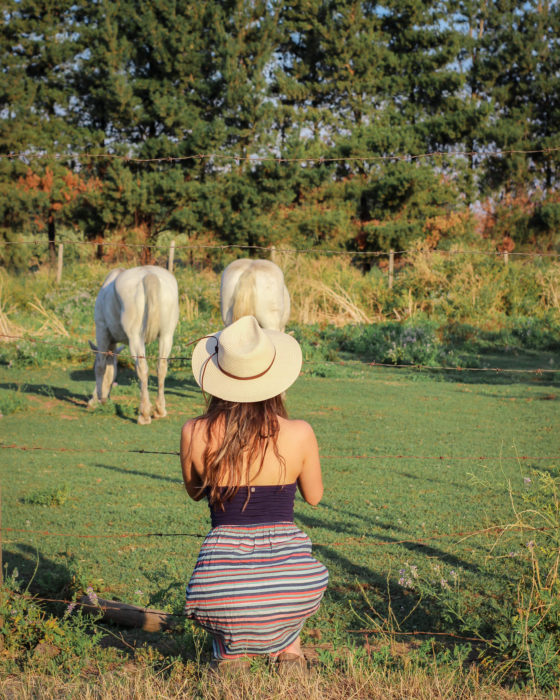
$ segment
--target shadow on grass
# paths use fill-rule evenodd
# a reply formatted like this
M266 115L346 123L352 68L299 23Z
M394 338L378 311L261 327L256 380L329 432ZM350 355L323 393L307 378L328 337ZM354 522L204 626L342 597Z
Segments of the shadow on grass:
M60 401L69 403L73 405L82 407L87 406L88 397L73 392L64 387L57 387L46 384L29 384L24 382L20 385L10 384L12 383L0 384L0 388L17 391L27 394L34 394L38 396L43 396L49 398L53 398Z
M185 377L176 376L172 373L168 373L165 380L165 393L183 397L191 395L178 390L183 389L192 389L198 394L200 390L193 377L189 376L185 373ZM117 385L124 387L129 387L138 385L138 377L133 369L119 367L117 374ZM79 370L72 370L69 375L72 380L78 382L87 382L91 384L91 394L95 384L95 376L92 369L81 369ZM148 385L151 390L157 389L157 375L155 370L150 373Z
M71 582L72 577L68 567L56 562L42 554L39 548L28 544L15 544L16 551L3 551L3 561L8 573L12 574L16 569L18 574L16 578L24 583L25 590L34 595L51 598L64 598L64 594ZM34 536L30 534L30 538Z
M479 575L485 575L479 566L457 556L421 542L412 541L407 542L400 538L389 536L385 534L368 535L368 540L371 540L373 546L395 545L414 552L422 554L430 558L436 558L443 563L463 569ZM336 528L329 525L315 517L311 517L299 514L298 519L307 528L316 528L329 529L337 533L341 533L340 523L336 523ZM360 564L353 563L351 574L358 575L364 567ZM359 533L343 526L342 533L349 534L353 533L363 538L363 530ZM313 542L313 546L325 549L332 548L333 544ZM367 542L357 542L355 546L363 548L367 552ZM384 529L399 530L403 529L390 525L386 526L381 525ZM337 558L338 546L333 552L333 558ZM345 559L347 566L351 560ZM423 539L410 537L410 540ZM377 520L374 527L379 527Z
M500 590L506 591L514 581L507 572L497 573L431 544L418 541L423 538L411 536L409 543L380 530L395 530L394 525L369 519L366 528L370 532L364 536L364 527L359 530L361 541L335 544L321 539L320 531L311 537L317 557L331 572L331 581L324 600L346 612L348 619L340 623L350 631L356 627L374 627L383 619L387 630L394 627L392 620L396 619L402 633L435 632L442 634L475 636L479 633L485 637L492 634L492 625L496 620L496 607L500 605ZM441 583L441 594L420 590L415 582L410 586L402 586L394 569L374 568L369 554L373 547L391 548L391 556L387 561L401 560L403 569L406 570L407 551L425 557L426 562L433 567L433 588L438 588L443 577L438 568L439 564L469 572L479 580L476 590L450 590L445 581ZM322 517L297 514L297 519L303 528L321 529L335 533L348 534L357 530L332 521L327 511ZM345 522L357 516L347 512ZM498 579L500 583L491 590L489 585ZM401 578L410 575L400 572ZM456 616L452 612L456 608L458 612ZM465 619L465 610L469 611Z
M151 479L164 481L176 484L183 484L182 480L165 476L132 469L128 469L106 464L97 463L92 466L99 468L128 475L133 475Z

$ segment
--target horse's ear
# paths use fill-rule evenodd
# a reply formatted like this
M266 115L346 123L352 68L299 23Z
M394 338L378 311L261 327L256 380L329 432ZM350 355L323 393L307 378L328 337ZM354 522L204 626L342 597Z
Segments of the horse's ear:
M90 340L91 341L88 341L91 348L94 352L96 352L98 351L98 347Z

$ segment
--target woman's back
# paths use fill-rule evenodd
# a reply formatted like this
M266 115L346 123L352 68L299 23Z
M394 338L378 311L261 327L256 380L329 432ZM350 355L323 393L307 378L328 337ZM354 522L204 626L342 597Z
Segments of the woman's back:
M300 420L291 420L278 416L278 429L276 437L277 450L273 450L273 437L268 437L265 441L264 459L262 453L248 465L245 452L240 486L257 486L289 484L296 482L305 500L312 504L318 503L321 498L323 490L317 442L313 430L307 422ZM211 434L207 434L208 418L199 418L184 425L184 442L190 445L191 449L190 461L192 465L191 481L200 486L207 481L206 465L204 460L208 447L212 453L219 449L224 439L225 427L223 422L214 424ZM219 482L218 486L232 486L225 473Z

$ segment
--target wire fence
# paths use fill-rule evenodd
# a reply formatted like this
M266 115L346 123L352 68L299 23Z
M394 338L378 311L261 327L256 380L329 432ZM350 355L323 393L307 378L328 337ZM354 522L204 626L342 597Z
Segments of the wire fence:
M313 541L313 547L345 547L349 545L387 546L400 545L422 545L435 540L460 538L460 540L480 536L500 535L507 531L518 530L533 532L545 532L559 530L560 526L536 527L521 523L514 523L505 525L501 524L473 530L463 530L447 533L437 532L427 533L419 538L409 538L397 540L390 539L388 540L380 539L378 534L352 536L340 541L329 542ZM179 532L150 532L140 533L136 532L114 533L80 533L54 532L47 530L35 530L20 528L0 527L0 531L25 535L24 539L28 539L30 535L39 535L45 537L55 537L69 539L123 539L179 537L205 538L207 533Z
M469 158L489 158L493 157L500 158L510 155L540 155L556 153L560 151L560 147L545 147L547 148L523 149L454 150L432 151L415 154L404 153L390 154L361 154L349 156L315 156L289 157L272 154L251 154L247 155L220 153L203 153L179 156L170 156L143 158L136 156L119 154L110 152L95 153L89 152L77 152L61 153L44 151L40 152L13 152L0 154L0 159L14 160L18 159L26 162L49 159L58 160L81 160L82 158L94 160L105 159L122 161L128 163L177 163L189 161L201 161L205 160L216 161L250 162L301 163L313 163L322 164L344 162L411 161L430 158L452 158L456 157Z
M544 456L517 455L510 457L502 455L493 457L476 455L462 456L438 455L431 456L423 455L397 454L363 454L359 455L349 454L338 455L321 455L321 459L327 459L378 460L387 460L398 459L432 461L491 461L495 460L504 461L525 461L529 462L538 461L555 461L560 460L560 455ZM0 444L0 449L11 449L23 451L43 451L59 453L127 454L140 454L179 457L179 451L149 450L140 448L127 450L96 448L89 449L80 448L52 447L29 445L20 445L14 443L10 444Z
M118 601L111 601L103 600L102 605L94 591L89 589L81 600L48 597L44 597L27 593L18 593L18 596L32 602L61 604L67 606L63 617L68 617L76 608L91 612L95 612L96 607L100 615L113 612L118 613L122 612L123 604ZM366 649L368 646L367 635L380 634L384 636L406 636L439 637L450 638L482 644L492 644L492 641L481 636L475 637L461 635L451 632L438 632L420 630L404 631L392 628L380 628L349 630L350 633L366 635ZM181 621L186 619L185 613L170 613L137 606L126 606L128 616L136 614L137 616L156 615L169 620ZM128 644L121 638L120 641L132 649L136 648ZM131 626L141 626L133 624Z
M489 372L495 374L533 374L537 376L548 374L555 374L560 372L560 368L511 368L489 367L474 367L455 365L430 365L419 363L386 363L374 361L344 360L309 360L304 360L305 365L335 365L345 367L403 369L422 371L469 372ZM137 355L129 354L130 359L137 360L165 360L169 362L190 362L192 355L184 356ZM63 344L65 349L79 353L85 352L110 357L117 357L121 354L110 350L102 351L81 345ZM0 333L0 337L9 340L22 340L36 344L48 345L41 340L29 336ZM182 347L189 347L203 338L199 338L181 343Z
M315 247L311 248L299 248L235 244L177 244L173 243L173 249L190 251L201 250L216 250L225 251L232 250L262 252L273 256L277 254L313 255L318 256L322 255L352 257L387 257L391 255L399 255L404 256L418 253L418 248L413 248L398 250L373 250L369 251L332 249ZM555 258L560 256L560 251L509 251L473 249L448 249L432 248L422 251L429 254L448 256L486 256L496 258L504 257L507 252L507 257L530 258ZM63 237L58 239L56 245L73 246L97 246L101 245L106 248L139 249L143 250L168 249L169 243L131 243L106 239L80 240L70 240ZM27 240L0 241L0 246L8 247L13 246L48 246L48 241L44 237Z

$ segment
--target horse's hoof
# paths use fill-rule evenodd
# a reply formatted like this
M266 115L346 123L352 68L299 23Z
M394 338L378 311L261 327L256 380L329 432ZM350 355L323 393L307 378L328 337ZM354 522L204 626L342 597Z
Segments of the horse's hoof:
M140 414L138 417L137 423L140 425L146 425L151 423L151 417L146 417Z
M167 411L161 411L157 409L154 412L154 418L163 418L167 416Z
M97 399L93 399L93 398L89 400L87 405L89 409L90 408L95 408L98 404L99 403Z

